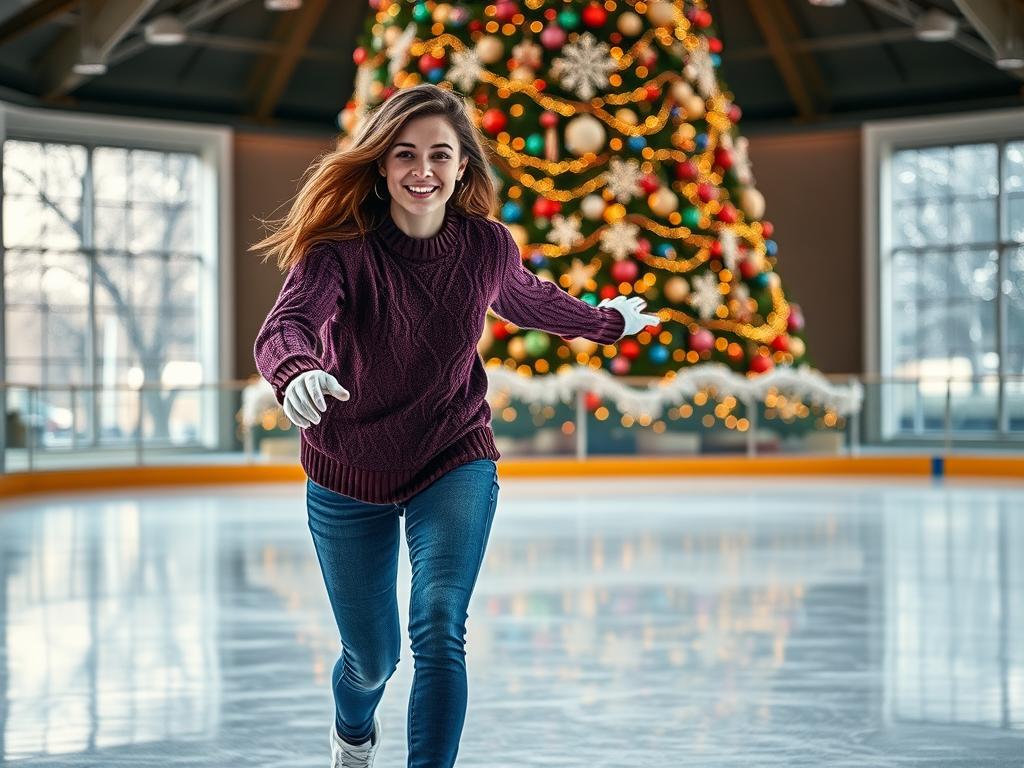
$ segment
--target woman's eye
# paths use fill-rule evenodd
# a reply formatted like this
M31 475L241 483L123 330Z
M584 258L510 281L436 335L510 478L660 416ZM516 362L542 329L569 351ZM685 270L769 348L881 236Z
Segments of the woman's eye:
M449 156L445 153L442 152L435 155L434 158L449 159ZM407 151L402 151L396 156L401 157L408 155L411 155L411 153Z

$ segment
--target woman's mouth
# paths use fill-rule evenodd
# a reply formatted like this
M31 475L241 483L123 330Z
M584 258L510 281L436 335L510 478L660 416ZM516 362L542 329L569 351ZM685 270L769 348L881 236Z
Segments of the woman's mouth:
M410 195L418 199L422 199L430 197L439 187L435 186L425 186L421 187L405 186L405 190L409 191Z

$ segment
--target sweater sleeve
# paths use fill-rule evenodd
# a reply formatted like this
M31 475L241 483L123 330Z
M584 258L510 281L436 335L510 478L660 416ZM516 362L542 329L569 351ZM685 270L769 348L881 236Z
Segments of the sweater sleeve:
M322 368L322 363L318 356L319 332L345 298L337 256L328 242L320 241L311 246L304 257L289 270L277 299L256 337L254 348L254 357L258 371L272 386L279 404L283 404L285 391L289 382L303 372Z
M494 223L502 269L497 297L491 305L495 313L518 326L542 330L567 338L583 337L601 344L613 344L624 336L625 319L616 309L594 307L566 292L553 283L538 277L523 265L519 249L507 227L499 223Z

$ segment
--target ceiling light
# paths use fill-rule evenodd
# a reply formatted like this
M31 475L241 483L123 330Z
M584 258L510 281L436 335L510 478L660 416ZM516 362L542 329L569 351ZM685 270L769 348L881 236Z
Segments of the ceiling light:
M816 6L829 7L840 6L845 4L845 0L809 0L809 4Z
M76 74L92 76L105 74L107 70L107 66L104 60L104 56L94 45L88 44L83 44L80 48L79 60L71 67Z
M916 19L914 26L916 38L921 41L930 42L940 42L952 40L957 35L958 24L955 18L938 8L931 8L921 13Z
M302 0L264 0L265 9L272 11L288 11L298 9L302 4Z
M177 45L183 43L186 39L187 35L185 27L177 17L169 13L165 13L158 16L146 24L144 28L146 42L152 45Z

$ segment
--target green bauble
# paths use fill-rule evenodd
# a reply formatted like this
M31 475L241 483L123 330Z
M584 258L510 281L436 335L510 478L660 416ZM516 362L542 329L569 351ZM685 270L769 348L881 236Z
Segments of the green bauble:
M529 135L526 139L525 144L525 149L527 153L535 156L539 156L543 154L545 145L544 138L542 135L534 133Z
M431 11L427 8L426 4L421 2L422 3L417 3L413 9L412 15L414 20L419 23L427 23L431 18Z
M591 292L588 292L581 295L580 298L583 301L593 306L597 304L597 299L595 294Z
M549 347L549 337L545 333L535 330L529 330L524 337L524 346L527 353L534 358L541 357Z
M691 206L686 206L681 213L681 218L683 225L690 229L695 229L698 227L700 220L700 212L698 208Z
M567 9L558 14L558 25L567 31L575 30L580 25L580 17L575 11Z

